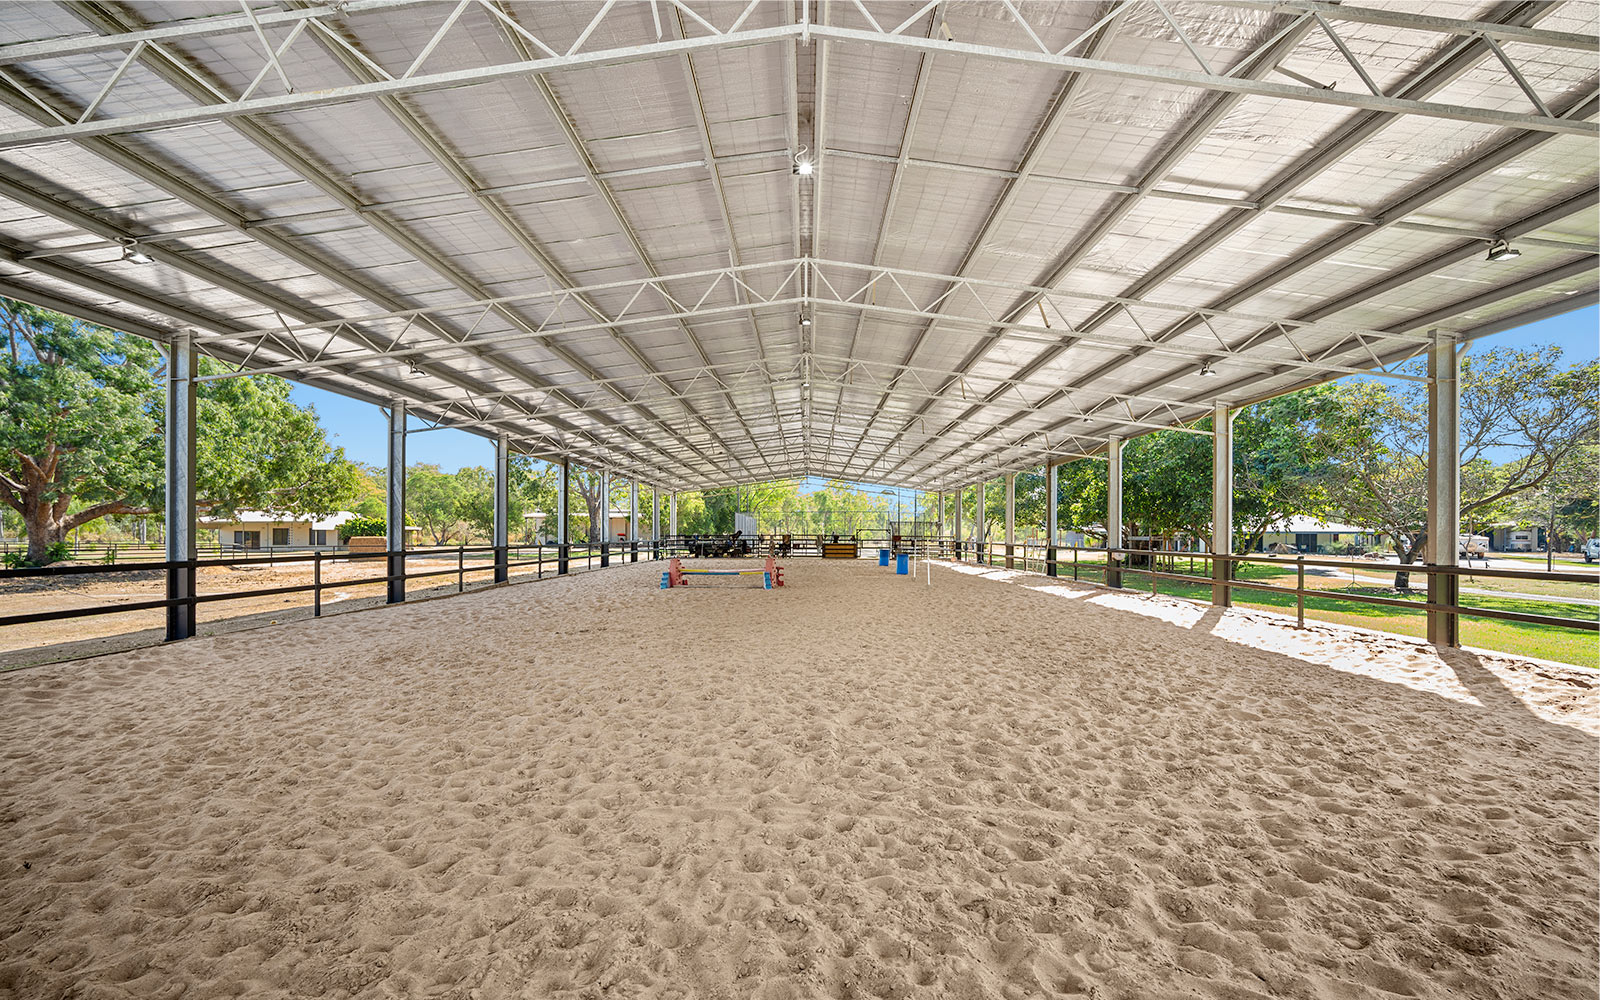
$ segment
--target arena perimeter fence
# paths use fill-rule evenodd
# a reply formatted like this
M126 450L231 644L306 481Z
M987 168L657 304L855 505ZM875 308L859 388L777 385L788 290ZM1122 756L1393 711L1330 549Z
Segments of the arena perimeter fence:
M477 582L490 573L494 582L522 582L607 567L612 563L662 559L681 552L681 547L668 540L612 544L477 546L434 547L367 553L324 551L274 554L271 566L311 565L312 582L262 588L199 593L196 588L198 570L242 566L258 567L265 561L259 555L177 561L141 561L111 564L54 566L0 570L0 581L23 579L53 579L163 572L167 586L167 598L0 616L0 627L83 617L162 609L193 608L199 605L288 594L311 594L313 616L321 617L324 591L384 583L402 600L407 582L455 576L457 593L464 591L469 575ZM324 566L358 562L375 563L382 572L354 579L323 580ZM412 568L413 560L451 560L456 564L442 568ZM511 576L511 569L533 566L533 571Z
M873 556L877 548L1042 573L1122 589L1124 577L1146 577L1153 595L1163 580L1213 587L1230 604L1235 589L1293 595L1298 625L1304 627L1306 597L1594 632L1600 631L1599 621L1477 607L1460 602L1459 580L1462 576L1595 585L1587 575L1529 570L1496 570L1297 557L1293 559L1167 550L1049 546L1041 542L1007 544L953 539L858 536L854 540L863 556ZM261 556L11 569L0 570L0 581L159 572L166 576L167 598L0 616L0 627L148 610L194 609L199 605L280 595L311 593L313 616L321 617L324 590L385 583L393 600L403 600L407 582L455 576L457 593L463 592L469 575L491 574L494 583L522 582L610 567L612 562L650 561L693 555L695 539L689 535L626 543L433 547L370 553L323 551L274 554L273 565L312 564L312 583L199 594L195 586L198 569L261 564ZM1447 586L1430 586L1428 601L1305 587L1306 567L1405 573L1452 582ZM817 536L759 536L750 540L755 554L810 555L810 547L797 544ZM1237 578L1237 566L1250 563L1297 569L1295 587ZM377 562L383 573L355 579L323 580L323 566L347 562ZM411 561L453 558L454 567L410 569ZM1187 560L1190 572L1178 572L1177 561ZM534 570L511 576L511 569L529 567ZM1204 574L1192 571L1196 560L1206 568Z
M1223 595L1223 604L1231 604L1235 589L1291 595L1295 601L1297 626L1304 629L1307 597L1444 614L1453 620L1463 617L1503 620L1579 631L1600 632L1600 621L1487 608L1462 603L1459 591L1461 577L1597 585L1595 576L1534 570L1511 570L1315 558L1220 554L1201 551L1050 546L1042 542L1015 543L971 542L956 544L962 555L980 564L1042 573L1123 590L1126 577L1146 577L1152 594L1158 594L1161 580L1211 587ZM1306 587L1307 567L1420 576L1429 582L1427 601ZM1238 579L1238 567L1248 564L1295 568L1295 586ZM1179 561L1188 561L1190 572L1178 572ZM1203 574L1192 571L1196 560L1204 565ZM1086 553L1096 557L1090 561L1080 559ZM1167 594L1189 601L1198 598Z

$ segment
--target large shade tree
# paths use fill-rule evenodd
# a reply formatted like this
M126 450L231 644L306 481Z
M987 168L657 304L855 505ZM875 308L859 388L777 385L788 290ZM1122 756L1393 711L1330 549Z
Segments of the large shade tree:
M20 516L28 536L28 561L40 565L73 528L111 514L148 514L161 509L163 498L164 357L150 342L10 300L0 299L0 324L7 342L0 363L0 499ZM287 382L268 376L248 376L201 382L197 388L196 508L205 513L224 516L245 507L318 516L331 514L356 495L358 474L341 450L330 445L313 409L292 402ZM208 358L200 358L200 374L221 374L224 366Z
M1539 489L1595 440L1600 428L1600 361L1570 367L1563 363L1560 348L1545 347L1528 350L1502 348L1461 358L1460 401L1461 520L1468 525L1515 505L1523 495ZM1427 410L1425 389L1365 383L1351 387L1340 432L1362 445L1351 450L1330 484L1330 505L1340 520L1388 535L1403 564L1415 562L1427 544ZM1408 587L1410 578L1403 572L1396 576L1396 588Z

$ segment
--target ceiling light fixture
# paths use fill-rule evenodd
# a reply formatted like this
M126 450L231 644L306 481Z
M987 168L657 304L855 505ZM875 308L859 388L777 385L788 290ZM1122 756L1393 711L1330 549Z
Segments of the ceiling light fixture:
M137 240L129 237L122 237L117 240L122 249L121 260L138 264L148 264L153 263L153 258L140 250Z
M1502 238L1494 241L1491 245L1486 260L1492 262L1498 262L1513 259L1521 256L1520 251L1510 246L1507 240Z
M800 325L803 327L808 327L812 324L812 320L806 316L802 316L800 320Z
M1215 370L1211 361L1206 360L1201 363L1198 374L1202 377L1217 377L1218 373Z
M810 156L808 147L802 145L794 158L794 174L800 176L811 176L815 169L815 164Z

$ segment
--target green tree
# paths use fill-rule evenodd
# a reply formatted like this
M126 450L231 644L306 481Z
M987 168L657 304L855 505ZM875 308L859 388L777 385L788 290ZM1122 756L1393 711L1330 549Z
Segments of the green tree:
M74 528L109 515L159 511L164 493L162 358L152 343L33 307L0 298L0 319L9 347L0 357L0 407L5 451L0 456L0 499L20 516L28 536L30 563L44 563L49 548ZM198 429L196 483L197 506L201 512L224 515L245 507L318 516L330 515L355 494L356 472L341 450L330 446L313 410L294 405L286 382L266 375L204 381L197 388ZM221 364L202 357L201 374L222 374Z
M509 477L508 495L516 498L516 505L524 513L539 513L544 515L541 529L547 538L555 538L559 474L559 466L530 456L514 455L509 457L508 468ZM522 520L526 532L531 524L524 516L513 520ZM531 542L536 540L525 535L524 541Z
M1600 426L1600 361L1573 367L1562 366L1560 348L1544 347L1531 350L1500 349L1462 357L1459 389L1461 404L1461 520L1468 525L1508 506L1522 494L1542 487L1577 451L1595 442ZM1362 383L1345 397L1344 434L1353 426L1364 431L1347 439L1363 442L1345 458L1330 484L1330 506L1342 521L1387 534L1403 564L1414 563L1426 545L1427 413L1425 389ZM1395 587L1409 587L1409 574L1397 573ZM1513 459L1495 465L1493 457L1509 453Z
M443 545L453 539L461 527L465 494L463 483L455 475L443 473L436 464L420 464L408 468L406 483L406 513L408 522L422 529L433 545Z
M1582 541L1594 536L1600 527L1597 523L1597 480L1600 476L1600 451L1592 442L1574 450L1538 485L1519 495L1510 510L1520 524L1545 528L1547 571L1553 569L1553 554L1564 541Z
M491 542L493 538L495 498L495 484L492 470L479 466L461 468L455 473L462 490L459 516L472 537ZM524 509L522 497L511 489L508 481L507 499L508 503L508 539L522 518Z

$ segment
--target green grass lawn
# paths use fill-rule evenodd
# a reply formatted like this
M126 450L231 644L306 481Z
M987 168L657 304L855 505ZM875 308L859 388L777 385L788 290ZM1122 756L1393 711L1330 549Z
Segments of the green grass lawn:
M1600 667L1600 639L1592 632L1462 615L1462 641L1467 645L1595 668ZM1426 617L1422 611L1337 600L1331 597L1307 597L1306 616L1312 619L1385 631L1420 638L1426 635ZM1541 615L1588 621L1600 620L1600 609L1520 598L1468 595L1463 603L1488 610ZM1318 589L1397 598L1424 603L1424 594L1408 595L1383 587L1308 576L1307 585ZM1297 601L1293 595L1239 589L1235 593L1235 604L1294 615ZM1243 564L1239 578L1293 587L1297 569L1293 565ZM1158 585L1161 594L1208 602L1212 593L1209 583L1161 579ZM1123 570L1123 585L1129 590L1149 592L1150 576L1137 570ZM1079 564L1079 578L1085 582L1104 583L1104 564ZM1179 558L1177 570L1187 572L1187 561ZM1203 574L1203 563L1197 560L1196 569Z

